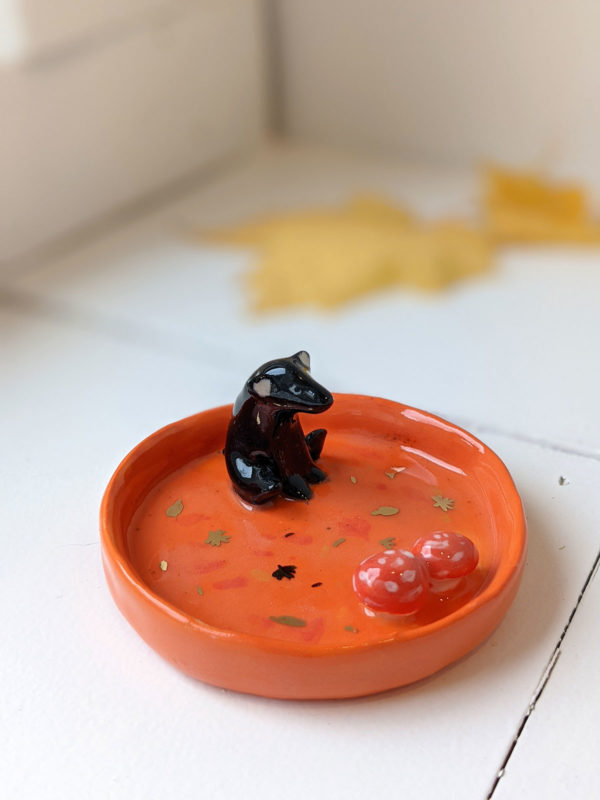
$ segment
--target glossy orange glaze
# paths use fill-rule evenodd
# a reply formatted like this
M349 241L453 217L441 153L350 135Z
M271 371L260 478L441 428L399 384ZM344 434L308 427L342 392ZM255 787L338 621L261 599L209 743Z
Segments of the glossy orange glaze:
M350 641L373 642L390 635L391 623L367 616L352 587L352 573L364 558L387 548L380 541L393 536L397 547L409 549L417 538L439 529L460 531L476 542L481 554L480 566L461 590L445 597L433 596L417 616L397 621L401 627L420 626L445 615L475 595L489 578L498 539L482 486L423 456L405 452L401 444L382 438L367 443L361 435L331 433L327 450L337 454L321 459L330 480L315 488L315 496L309 503L280 499L269 508L246 508L232 490L221 453L213 453L184 466L155 487L137 510L128 532L128 548L132 562L145 584L155 593L187 613L221 629L299 641L344 645ZM270 616L292 615L307 622L305 627L287 627L270 620ZM454 509L445 512L435 507L431 496L440 494L455 499ZM223 530L230 540L213 547L206 541L210 530ZM297 568L293 579L271 577L279 565L292 565ZM379 506L399 507L395 516L370 515ZM184 510L176 517L168 517L165 510L180 498ZM393 466L407 467L390 479L385 473ZM167 570L161 570L160 562L167 561ZM358 630L349 634L347 625Z
M231 488L220 449L230 411L219 408L164 429L140 445L122 464L108 488L103 507L103 544L105 567L115 599L140 633L163 654L190 674L220 685L280 697L334 697L373 692L420 678L466 652L494 628L516 591L525 553L525 528L520 501L508 473L497 457L473 437L435 417L376 398L341 396L322 420L329 431L322 459L329 481L314 488L315 496L309 503L280 499L265 508L245 506ZM431 595L423 609L414 616L395 620L368 615L352 589L352 572L365 557L391 546L409 549L417 538L437 530L453 530L472 538L481 554L478 567L457 590L447 595ZM296 566L294 578L278 580L271 574L280 566ZM236 642L239 670L227 662L227 648ZM221 531L229 539L214 547L208 542L210 531ZM311 655L327 661L308 671L305 659ZM455 501L447 512L433 501L439 496ZM399 509L389 516L371 514L382 505ZM274 620L283 616L302 622L293 627ZM165 513L178 501L184 506L175 517ZM149 622L160 614L160 625L154 630ZM198 657L187 638L197 639ZM352 653L359 668L352 676ZM303 425L308 433L311 420L304 416ZM413 661L402 666L402 652ZM454 640L445 634L455 624Z

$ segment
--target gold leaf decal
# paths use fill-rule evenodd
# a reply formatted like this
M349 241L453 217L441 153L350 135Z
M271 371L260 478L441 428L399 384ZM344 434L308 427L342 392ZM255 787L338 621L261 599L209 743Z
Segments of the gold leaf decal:
M213 546L221 546L222 543L228 543L231 537L225 533L225 531L220 529L209 532L208 537L204 542Z
M339 538L332 543L332 547L336 548L345 542L347 540L344 538Z
M454 505L454 500L450 498L439 495L433 495L432 498L434 507L439 508L443 511L446 512L453 509Z
M397 507L389 506L380 506L380 507L372 511L371 514L373 516L381 515L382 516L391 516L396 514L400 511Z
M173 518L177 517L182 511L184 507L181 499L176 500L166 511L166 515Z
M396 537L387 537L379 540L379 544L383 546L386 549L391 549L396 547Z
M270 616L269 619L279 624L294 627L305 627L307 623L304 619L298 618L293 616L285 615L280 616Z

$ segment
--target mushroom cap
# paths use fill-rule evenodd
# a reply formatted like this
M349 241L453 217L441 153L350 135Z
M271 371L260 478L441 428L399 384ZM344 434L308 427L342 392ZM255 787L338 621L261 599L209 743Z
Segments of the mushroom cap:
M479 554L472 540L458 533L445 531L437 531L427 536L419 538L413 545L412 552L423 561L431 579L436 580L444 580L460 578L469 574L476 568L479 558Z
M364 605L375 611L403 615L411 614L421 609L427 599L428 591L428 576L424 565L419 558L409 551L392 548L370 556L361 562L353 574L353 585L355 593Z

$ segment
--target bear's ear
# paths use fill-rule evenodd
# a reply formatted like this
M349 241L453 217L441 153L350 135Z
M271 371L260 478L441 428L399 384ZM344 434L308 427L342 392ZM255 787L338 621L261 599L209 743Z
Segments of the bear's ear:
M271 395L272 386L271 382L269 378L263 378L253 383L252 388L256 395L262 398L265 398Z
M300 351L295 354L294 358L298 359L304 368L310 371L310 356L308 352L304 351Z

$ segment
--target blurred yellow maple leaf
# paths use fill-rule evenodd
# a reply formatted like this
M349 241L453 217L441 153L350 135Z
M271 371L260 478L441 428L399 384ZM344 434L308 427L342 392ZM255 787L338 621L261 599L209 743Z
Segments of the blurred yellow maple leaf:
M461 222L441 222L429 223L418 221L408 212L374 196L356 198L340 208L284 214L205 234L211 241L258 247L259 259L247 278L253 305L257 310L300 304L333 307L374 291L401 285L427 290L439 289L457 280L487 269L490 264L490 252L486 237Z
M484 173L485 191L483 205L486 228L493 240L501 243L520 242L549 243L600 243L600 227L592 218L585 190L577 185L560 185L549 181L534 173L490 167Z

